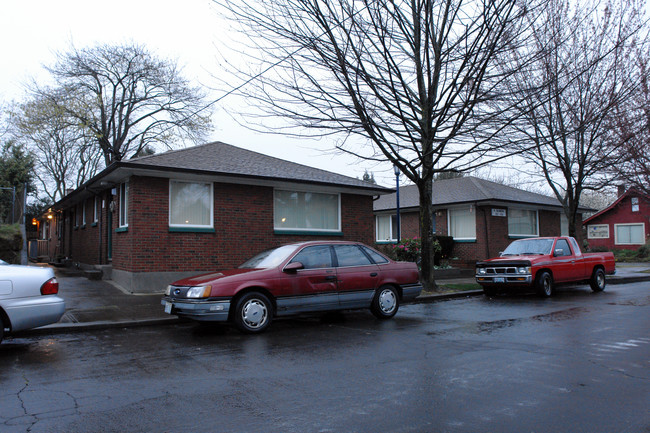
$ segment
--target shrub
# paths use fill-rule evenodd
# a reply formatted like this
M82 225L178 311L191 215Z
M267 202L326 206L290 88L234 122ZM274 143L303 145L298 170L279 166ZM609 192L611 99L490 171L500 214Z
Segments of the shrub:
M650 258L650 242L642 246L638 249L637 254L639 258L646 259Z
M419 264L421 260L421 239L417 237L413 238L406 238L395 244L383 248L383 251L393 259L393 260L415 262ZM441 251L441 247L439 242L435 239L434 244L434 255L438 255Z

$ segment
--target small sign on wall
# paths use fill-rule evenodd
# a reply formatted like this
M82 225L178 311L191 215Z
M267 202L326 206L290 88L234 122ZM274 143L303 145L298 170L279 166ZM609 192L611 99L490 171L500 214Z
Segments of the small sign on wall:
M600 225L588 225L587 230L587 239L605 239L609 238L609 224L602 224Z
M505 217L507 216L506 209L500 209L492 208L491 211L491 215L495 217Z

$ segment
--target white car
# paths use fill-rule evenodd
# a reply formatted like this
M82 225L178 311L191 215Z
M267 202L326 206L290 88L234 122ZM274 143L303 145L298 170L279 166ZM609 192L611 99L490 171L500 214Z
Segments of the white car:
M58 283L51 268L31 266L10 265L0 259L0 340L1 342L7 329L12 332L38 327L53 323L58 322L65 311L65 304L63 299L57 296L58 290Z

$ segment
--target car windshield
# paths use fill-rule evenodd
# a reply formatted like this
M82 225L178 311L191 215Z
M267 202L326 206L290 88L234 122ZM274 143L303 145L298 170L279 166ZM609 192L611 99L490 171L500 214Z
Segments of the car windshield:
M511 243L502 254L503 256L518 255L545 255L550 254L553 243L553 239L526 239L522 240L518 240Z
M297 247L293 245L287 245L265 251L256 255L239 266L240 269L254 269L269 268L279 266Z
M0 265L8 265L8 263L0 259Z

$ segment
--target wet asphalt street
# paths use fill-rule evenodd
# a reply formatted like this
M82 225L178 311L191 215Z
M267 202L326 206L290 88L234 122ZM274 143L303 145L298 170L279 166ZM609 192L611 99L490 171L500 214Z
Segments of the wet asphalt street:
M546 300L531 296L478 297L402 307L393 321L381 322L365 311L277 320L266 334L246 337L228 326L202 327L189 323L163 326L9 338L0 345L0 432L496 432L650 432L650 291L647 283L609 286L604 293L594 294L584 285Z

